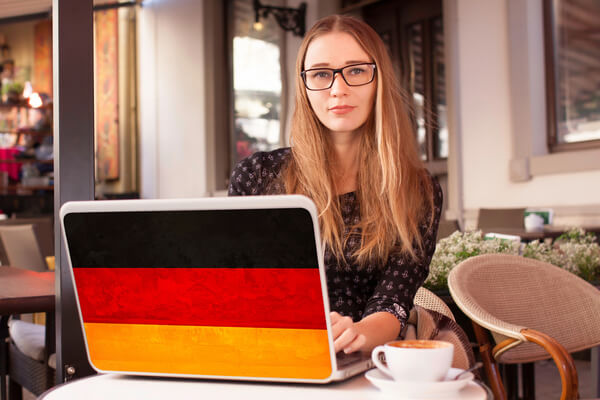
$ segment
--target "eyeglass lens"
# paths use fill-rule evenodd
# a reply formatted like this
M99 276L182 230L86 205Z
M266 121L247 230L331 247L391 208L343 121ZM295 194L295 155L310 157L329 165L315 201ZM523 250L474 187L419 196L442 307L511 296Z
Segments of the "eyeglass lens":
M335 73L339 71L346 83L350 86L358 86L370 83L374 77L375 69L373 64L358 64L344 67L343 69L337 70L327 68L311 69L304 72L305 79L305 83L308 89L317 90L327 89L331 87L334 79Z

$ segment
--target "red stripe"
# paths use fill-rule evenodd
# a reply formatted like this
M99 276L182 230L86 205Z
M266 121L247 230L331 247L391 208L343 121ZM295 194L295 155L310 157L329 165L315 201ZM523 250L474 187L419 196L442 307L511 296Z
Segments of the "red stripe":
M294 268L123 268L74 268L76 286L84 323L119 323L279 328L312 329L326 329L322 296L318 269Z

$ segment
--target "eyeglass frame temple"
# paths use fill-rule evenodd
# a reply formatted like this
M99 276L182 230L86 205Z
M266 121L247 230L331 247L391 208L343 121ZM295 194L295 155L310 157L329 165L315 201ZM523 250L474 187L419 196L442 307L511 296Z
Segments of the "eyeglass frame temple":
M358 63L345 66L344 67L335 69L331 68L314 68L302 71L301 72L302 79L306 89L313 91L319 91L326 90L330 89L333 85L335 78L336 74L341 74L342 78L347 85L351 87L363 86L369 84L374 80L377 67L376 63ZM342 71L346 68L352 67L359 65L367 65L371 66L373 71L373 75L371 79L367 82L363 84L357 85L353 85L349 83L346 79ZM312 89L308 87L306 80L306 72L313 70L328 70L332 71L332 79L330 84L328 87L320 89Z

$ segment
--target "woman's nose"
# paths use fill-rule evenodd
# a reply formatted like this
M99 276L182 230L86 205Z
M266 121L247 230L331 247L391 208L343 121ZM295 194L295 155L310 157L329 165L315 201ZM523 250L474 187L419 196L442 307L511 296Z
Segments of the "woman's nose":
M337 96L342 95L347 93L348 87L348 86L343 78L342 74L339 72L334 75L333 79L333 83L330 89L330 94L333 96Z

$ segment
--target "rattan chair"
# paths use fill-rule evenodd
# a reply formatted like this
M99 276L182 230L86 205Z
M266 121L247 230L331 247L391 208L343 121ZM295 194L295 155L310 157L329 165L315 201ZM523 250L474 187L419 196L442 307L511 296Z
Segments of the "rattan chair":
M404 333L404 339L431 339L448 341L454 344L455 348L452 366L456 368L466 369L473 365L474 361L474 355L466 333L462 329L455 321L454 316L446 303L432 292L425 288L421 287L417 292L414 299L414 306L410 314L407 328Z
M578 379L573 359L569 353L594 347L600 345L600 291L585 281L565 270L544 262L512 255L490 254L467 259L454 268L449 274L448 283L451 295L457 305L472 321L487 375L496 399L506 399L506 392L501 380L497 363L515 364L531 362L552 358L559 370L562 383L561 399L576 399L578 395Z
M424 287L420 287L417 292L413 301L415 305L418 305L424 308L435 311L455 321L454 315L450 309L443 300L436 295L432 292Z
M9 380L8 384L9 394L9 400L22 400L22 388L26 389L33 394L37 396L55 385L56 371L49 363L49 358L55 351L55 313L46 313L46 326L44 326L18 320L9 321L10 340L8 344L8 370Z

